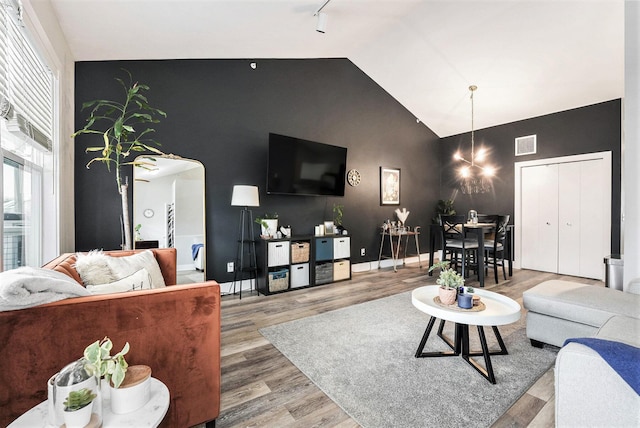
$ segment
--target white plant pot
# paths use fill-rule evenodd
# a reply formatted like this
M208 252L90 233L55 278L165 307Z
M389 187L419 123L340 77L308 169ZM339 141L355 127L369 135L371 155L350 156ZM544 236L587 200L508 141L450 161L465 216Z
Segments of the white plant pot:
M261 234L267 236L276 236L278 228L278 219L266 219L262 220L269 226L266 229L265 227L261 225Z
M111 409L114 414L123 414L132 412L144 406L150 400L151 377L150 377L135 385L131 386L116 388L109 386L110 392Z
M64 401L71 391L77 391L84 388L87 388L100 397L99 390L101 389L97 386L95 378L89 378L77 384L69 386L56 386L56 391L54 395L53 383L57 374L48 379L48 423L57 427L63 424L65 411L64 410ZM93 404L86 407L92 408L95 403L95 399Z
M92 413L93 403L92 403L78 410L74 411L64 411L63 413L64 421L66 428L83 428L88 425L91 419Z

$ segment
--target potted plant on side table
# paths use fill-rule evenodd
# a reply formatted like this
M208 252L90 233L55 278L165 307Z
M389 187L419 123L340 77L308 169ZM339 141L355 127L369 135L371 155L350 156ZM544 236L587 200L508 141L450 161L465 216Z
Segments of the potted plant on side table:
M76 391L71 391L64 402L64 419L66 428L82 428L90 424L92 414L92 408L91 404L97 395L93 393L91 389L83 388Z
M440 286L439 293L440 302L445 305L452 305L456 300L457 292L459 287L464 285L464 278L457 272L453 269L448 267L450 262L448 261L442 261L434 264L429 270L429 273L435 269L440 269L440 274L435 283Z
M84 352L84 356L95 369L109 384L111 407L113 413L120 414L132 412L145 405L150 397L151 368L145 365L139 365L129 366L124 357L129 350L128 341L120 352L112 356L110 354L113 345L110 338L106 337L101 341L97 341L88 346Z

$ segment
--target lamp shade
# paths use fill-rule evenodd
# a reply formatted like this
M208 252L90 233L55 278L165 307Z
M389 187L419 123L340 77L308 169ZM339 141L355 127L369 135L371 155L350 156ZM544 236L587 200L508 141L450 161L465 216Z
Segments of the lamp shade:
M231 205L236 206L259 207L259 195L257 186L241 185L234 185L233 189Z

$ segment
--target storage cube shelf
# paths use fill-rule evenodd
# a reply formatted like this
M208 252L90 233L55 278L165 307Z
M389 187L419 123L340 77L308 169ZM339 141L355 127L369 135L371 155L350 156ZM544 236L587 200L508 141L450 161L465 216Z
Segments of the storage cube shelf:
M258 265L258 291L265 295L288 291L296 289L351 279L350 250L350 237L341 235L303 236L279 239L258 239L258 244L261 248L257 251Z

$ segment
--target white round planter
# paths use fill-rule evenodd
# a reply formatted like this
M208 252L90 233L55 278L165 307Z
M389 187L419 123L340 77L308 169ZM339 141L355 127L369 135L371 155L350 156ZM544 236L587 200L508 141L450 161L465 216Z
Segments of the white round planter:
M151 385L151 377L149 377L142 382L132 386L128 386L117 388L109 387L110 391L111 411L116 414L123 414L132 412L144 406L149 401Z

